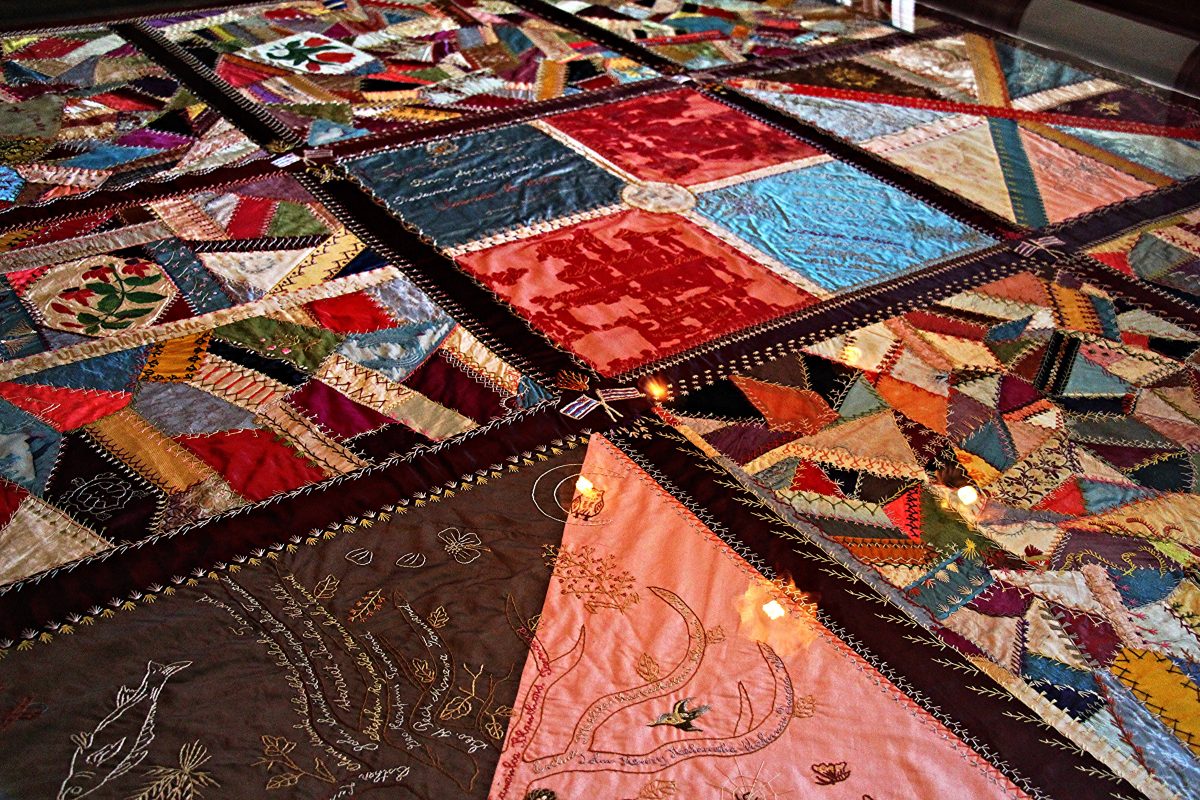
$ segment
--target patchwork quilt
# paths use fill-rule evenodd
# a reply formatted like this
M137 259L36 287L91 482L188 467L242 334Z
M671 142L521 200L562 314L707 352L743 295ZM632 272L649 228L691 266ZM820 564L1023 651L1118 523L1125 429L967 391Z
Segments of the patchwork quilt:
M0 37L0 209L50 202L55 199L105 189L123 188L146 180L164 181L262 157L262 151L231 122L200 100L181 81L116 32L97 27Z
M1200 784L1200 115L1193 101L925 10L906 34L871 9L799 0L719 0L699 3L548 0L278 0L0 37L0 754L0 798L127 800L396 797L570 800L1006 798L1010 800L1187 800Z
M369 0L332 8L315 0L301 0L222 11L189 13L153 20L153 29L211 68L221 83L315 147L395 129L503 109L531 102L571 95L653 77L655 71L505 0L419 4Z

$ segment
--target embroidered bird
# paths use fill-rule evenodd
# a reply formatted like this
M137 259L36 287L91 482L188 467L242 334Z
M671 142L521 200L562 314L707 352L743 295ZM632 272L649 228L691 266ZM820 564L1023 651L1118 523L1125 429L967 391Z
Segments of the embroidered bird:
M80 733L70 736L76 746L68 774L61 786L56 800L75 800L90 794L114 779L126 774L145 759L154 736L154 727L159 697L168 678L191 665L189 660L164 665L150 660L140 685L133 690L124 685L118 690L114 709L89 733ZM121 721L128 713L129 719Z
M659 715L656 721L649 724L649 727L664 725L669 725L683 731L692 732L698 732L703 730L692 725L693 721L710 709L710 705L703 705L689 710L686 705L694 699L689 697L675 703L670 712Z

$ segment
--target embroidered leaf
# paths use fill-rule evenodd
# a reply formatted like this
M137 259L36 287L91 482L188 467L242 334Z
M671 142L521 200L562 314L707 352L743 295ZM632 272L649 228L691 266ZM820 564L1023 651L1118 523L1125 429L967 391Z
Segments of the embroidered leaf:
M332 773L325 764L323 760L317 757L314 757L314 768L316 776L323 780L332 783L336 781L336 777Z
M330 599L334 597L340 584L340 579L331 574L320 581L316 586L314 592L314 596L319 599Z
M674 781L666 780L651 780L641 788L635 800L664 800L675 795L678 790L678 786Z
M426 555L415 552L410 552L401 556L396 560L395 564L400 567L414 569L424 566L427 560Z
M274 776L266 783L265 788L271 790L295 786L299 782L300 774L290 772Z
M97 303L96 308L99 312L106 313L110 313L115 311L120 307L122 300L117 294L105 294Z
M133 291L126 294L126 299L131 302L143 304L154 303L167 298L166 296L158 293L146 291Z
M707 642L711 644L719 643L725 641L726 637L726 634L722 626L717 626L706 631L705 636Z
M370 590L358 600L348 614L348 621L352 623L364 622L380 610L386 602L382 589Z
M465 696L459 696L449 701L439 714L439 718L445 721L459 719L469 714L473 708L469 698Z
M493 719L484 724L483 729L488 736L495 740L501 740L504 734L504 727L497 719Z
M661 675L661 668L657 661L648 653L643 653L638 659L635 665L635 669L639 676L649 682L657 680Z
M436 674L425 659L412 659L412 668L417 678L421 683L430 684L435 680Z
M160 281L162 276L158 275L150 275L152 276L132 277L128 277L124 279L124 283L129 286L146 286L151 285Z
M445 606L439 606L430 613L428 621L430 625L435 629L439 629L445 626L449 621L449 616L444 607Z

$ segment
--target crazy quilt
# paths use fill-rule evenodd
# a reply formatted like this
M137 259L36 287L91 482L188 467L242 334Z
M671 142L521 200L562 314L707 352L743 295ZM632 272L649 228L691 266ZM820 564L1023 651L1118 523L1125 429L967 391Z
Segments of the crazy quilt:
M733 376L725 391L742 398L716 417L680 410L679 422L702 445L826 542L830 551L863 568L950 644L1019 678L1058 709L1045 719L1085 729L1100 751L1108 748L1140 764L1177 793L1195 785L1200 656L1196 609L1197 450L1200 445L1200 384L1194 362L1200 336L1063 273L1051 279L1024 272L942 300L931 306L807 345L800 354Z
M1038 228L1156 190L1200 173L1200 115L1186 107L1169 104L1144 88L1112 80L1015 44L979 34L965 33L730 82L739 90L851 142L857 146L942 187L1001 218L1027 228Z
M0 797L24 800L409 797L508 800L915 800L919 798L1189 800L1200 780L1200 115L1194 102L927 10L911 35L884 24L883 4L772 0L452 0L278 0L202 10L157 9L141 20L0 36Z
M0 36L0 210L105 189L123 188L145 180L163 181L257 158L264 155L244 134L198 99L172 75L115 32L100 27Z
M945 723L915 703L794 596L767 580L666 489L603 438L594 438L583 460L561 441L557 457L519 457L517 467L429 504L400 499L323 535L296 538L302 545L174 587L157 602L111 620L99 619L56 645L54 668L27 673L28 657L0 662L0 682L20 685L27 710L0 734L10 758L0 764L0 783L23 796L122 796L180 785L201 793L233 786L243 797L357 795L403 788L410 796L550 799L600 791L611 797L764 796L834 790L857 797L899 790L921 796L947 791L1015 800L1029 796ZM107 665L102 677L81 668L100 659ZM688 579L699 570L719 580L701 583Z
M348 170L403 219L421 230L471 274L514 307L536 328L607 376L627 371L827 299L993 243L992 237L813 147L691 89L680 89L548 117L528 124L377 153L347 162Z
M281 176L47 224L15 237L4 277L11 361L0 366L0 490L6 499L0 535L0 582L13 581L69 561L359 469L397 454L467 432L545 398L547 394L446 313L406 277L352 235L293 179ZM69 260L44 267L50 253Z
M212 69L225 84L313 146L585 92L655 76L654 71L503 0L425 4L367 0L334 8L320 2L302 0L223 11L190 13L157 18L147 24Z
M1190 209L1146 224L1141 224L1088 250L1090 256L1110 267L1179 294L1192 302L1200 301L1200 210Z
M690 3L677 0L600 0L594 3L583 0L555 0L554 5L602 28L636 42L650 51L690 69L700 69L762 58L790 56L809 49L849 41L865 40L894 33L895 29L879 20L844 5L798 0L763 2L759 0L716 0L712 2Z
M253 308L297 305L324 291L323 284L370 280L363 275L386 264L292 176L271 173L265 177L101 209L96 212L16 226L0 234L0 306L6 328L1 359L10 360L68 348L71 353L90 353L113 343L141 339L159 329L186 326L185 320L212 315L255 315Z

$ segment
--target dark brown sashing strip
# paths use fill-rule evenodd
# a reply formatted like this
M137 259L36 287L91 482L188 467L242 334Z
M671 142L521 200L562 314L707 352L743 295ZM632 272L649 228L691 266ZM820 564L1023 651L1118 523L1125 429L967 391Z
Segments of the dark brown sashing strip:
M1116 203L1045 228L1045 232L1058 238L1069 247L1085 249L1115 237L1126 230L1148 224L1156 219L1184 212L1200 203L1200 177L1194 177L1174 185Z
M220 516L191 527L107 551L0 589L0 644L36 636L48 626L61 624L69 614L83 614L93 607L111 608L136 594L151 591L151 587L177 585L175 579L209 571L215 564L235 561L258 549L275 546L373 511L398 500L459 482L464 476L484 475L495 467L518 463L522 453L549 452L552 440L611 428L615 423L598 409L579 421L562 415L551 400L533 409L493 423L446 444L418 450L359 473L288 493ZM642 401L617 402L626 420L635 418L647 406Z
M958 26L945 23L939 23L913 33L899 31L870 39L849 41L805 50L794 55L770 57L689 72L696 81L719 81L737 78L758 77L769 73L808 67L833 61L852 58L870 53L953 35L961 30Z
M1140 793L1113 774L1104 765L1055 732L1010 715L1027 712L1025 706L951 648L913 635L913 628L880 617L897 610L881 599L867 599L875 590L826 567L830 558L809 542L772 531L771 513L750 493L699 468L708 459L664 424L655 424L649 437L624 436L618 431L610 436L619 447L679 500L724 539L770 578L781 578L815 600L823 615L821 621L915 700L966 740L969 745L1033 795L1045 797L1047 791L1069 786L1072 799L1111 800L1115 791L1138 797Z
M323 158L313 158L314 161L351 159L377 152L420 143L430 140L470 134L566 112L677 88L679 79L661 77L643 81L623 84L605 89L536 102L501 110L465 114L459 118L370 135L333 143L326 147L330 155Z
M591 23L585 19L562 10L544 0L509 0L515 5L533 14L574 32L592 41L666 75L683 73L684 67L671 60L644 48L632 41Z
M195 173L174 178L167 182L150 181L117 190L104 190L84 196L62 198L47 206L26 206L16 207L0 214L0 231L32 226L37 226L68 218L84 216L105 210L137 205L176 196L184 196L280 174L279 170L264 158L242 164L224 167L205 173Z

